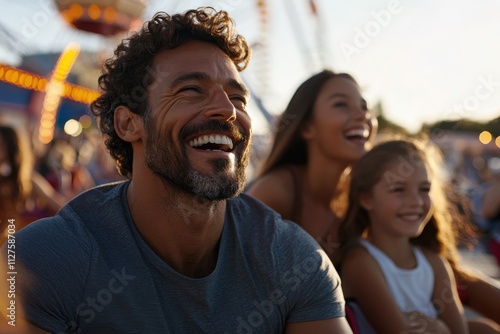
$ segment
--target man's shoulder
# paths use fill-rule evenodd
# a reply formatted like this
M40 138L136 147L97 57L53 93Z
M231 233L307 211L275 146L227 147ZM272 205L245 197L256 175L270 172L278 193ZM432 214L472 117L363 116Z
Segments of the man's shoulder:
M254 234L260 237L272 238L276 241L298 242L303 245L310 244L316 248L316 243L313 238L298 225L292 221L282 218L280 214L269 207L257 199L244 193L229 201L228 206L228 210L238 229L245 229L244 233L248 236Z
M259 200L252 196L245 193L241 193L240 195L228 201L230 211L231 210L242 210L247 212L281 219L281 216L274 210Z
M284 228L290 226L297 225L290 221L283 219L280 214L259 200L247 194L243 193L237 197L228 201L228 209L227 209L234 219L238 220L259 222L263 225Z
M78 247L90 248L91 236L88 225L102 222L98 218L114 212L113 207L117 205L114 202L120 199L121 188L126 185L122 183L114 183L95 187L85 192L76 197L68 203L54 216L41 219L32 223L20 230L16 234L16 239L27 246L26 249L35 249L34 245L55 244L63 250L65 246L70 249L74 249Z
M92 209L89 211L95 211L95 209L104 205L109 205L111 200L112 201L120 200L122 193L129 183L126 181L120 181L118 182L110 183L97 186L86 191L77 196L65 206L74 208L74 210L83 214L87 213L86 209Z
M75 222L92 223L102 221L103 219L108 220L116 214L121 214L121 203L122 195L128 183L124 181L97 186L82 193L69 202L58 212L57 216L59 216L64 220Z

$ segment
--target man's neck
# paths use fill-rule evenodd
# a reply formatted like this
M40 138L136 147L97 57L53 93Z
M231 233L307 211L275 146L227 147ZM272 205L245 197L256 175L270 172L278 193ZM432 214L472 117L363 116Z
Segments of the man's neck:
M167 263L181 274L191 277L204 277L211 273L215 267L217 260L219 242L224 224L226 201L210 202L205 199L183 193L162 184L157 183L154 193L148 182L137 182L131 181L127 191L127 199L129 207L135 226L147 244Z

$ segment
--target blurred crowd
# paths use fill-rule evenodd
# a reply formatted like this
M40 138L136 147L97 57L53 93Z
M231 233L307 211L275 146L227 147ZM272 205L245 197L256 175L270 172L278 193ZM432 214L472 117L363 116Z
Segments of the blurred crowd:
M91 129L77 138L70 137L62 132L57 132L56 137L47 145L41 145L26 126L22 126L6 117L0 114L0 205L1 221L0 230L3 242L5 235L5 228L9 219L15 219L17 231L36 220L54 215L63 205L77 195L86 190L98 185L123 179L117 172L112 159L106 151L100 132L96 129Z

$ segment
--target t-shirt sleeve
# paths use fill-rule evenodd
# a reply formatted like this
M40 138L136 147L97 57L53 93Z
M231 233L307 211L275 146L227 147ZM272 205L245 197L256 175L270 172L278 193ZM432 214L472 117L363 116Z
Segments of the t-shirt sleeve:
M16 270L16 275L18 295L22 306L22 312L30 323L52 333L73 333L72 329L76 328L76 323L79 306L84 293L85 284L89 271L92 255L91 243L85 238L86 232L79 230L77 222L67 221L58 216L57 216L32 223L15 234ZM5 254L7 250L5 245L1 251Z
M345 302L341 287L340 278L331 261L318 243L298 226L292 226L293 233L289 240L280 240L282 246L286 261L282 268L281 283L283 291L286 291L291 310L286 322L299 322L312 321L345 316Z

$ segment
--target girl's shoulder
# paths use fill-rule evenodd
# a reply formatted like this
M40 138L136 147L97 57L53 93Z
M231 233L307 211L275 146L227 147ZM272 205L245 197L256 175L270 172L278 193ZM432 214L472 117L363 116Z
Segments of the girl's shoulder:
M440 263L447 261L446 259L436 252L426 248L422 247L416 247L425 257L429 262Z
M370 288L378 288L384 285L385 280L378 264L366 248L360 245L353 245L343 253L341 261L338 268L342 281L342 286L346 297L361 298L358 294L359 291L365 291L368 287L366 282L370 282Z
M423 248L419 248L431 266L433 270L434 274L437 279L448 276L451 271L451 267L447 259L443 256L433 251Z
M371 264L376 264L372 256L366 247L365 247L360 243L354 242L350 244L348 249L344 251L342 256L341 263L342 269L346 268L351 268L355 271L359 270L363 271L367 269L367 267L360 266L360 264L367 265L371 266Z

